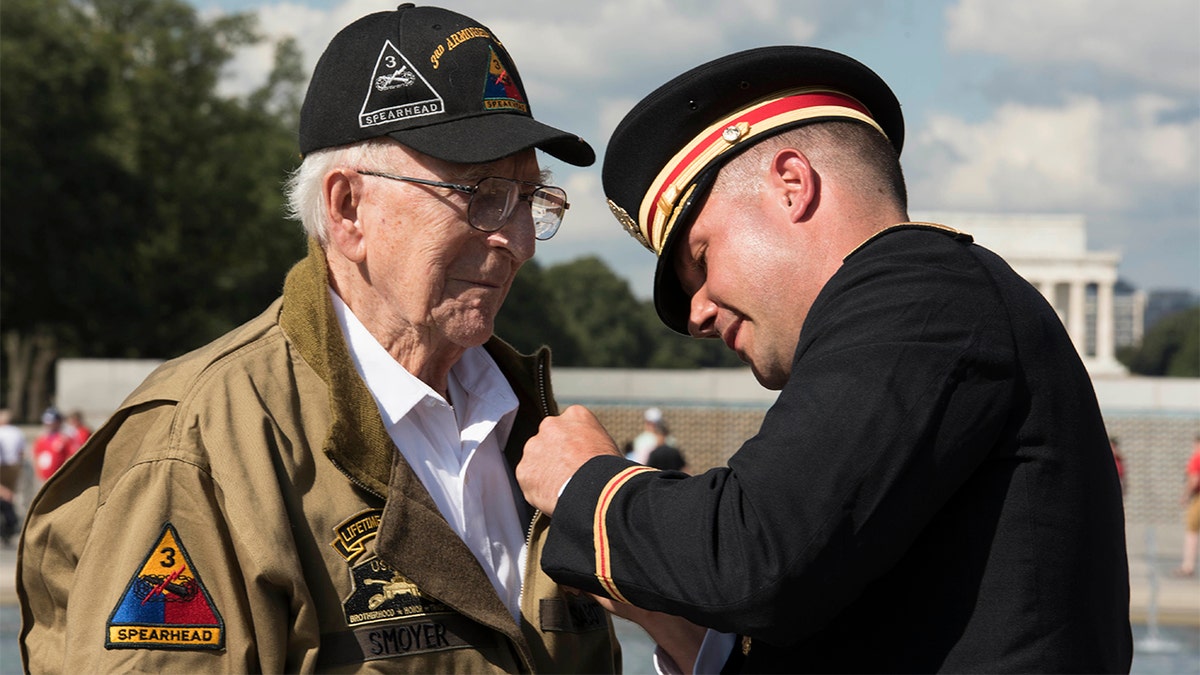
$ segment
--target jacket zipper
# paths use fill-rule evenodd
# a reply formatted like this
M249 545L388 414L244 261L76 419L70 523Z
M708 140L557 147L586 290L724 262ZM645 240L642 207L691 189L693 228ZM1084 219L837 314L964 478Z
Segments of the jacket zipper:
M328 458L332 464L353 484L368 493L373 495L386 502L387 498L386 495L381 494L372 488L367 486L348 471L342 465L338 460L331 456Z
M538 389L538 395L541 406L541 411L543 418L551 415L546 389L545 359L543 355L539 355L537 366L537 374L536 381ZM527 551L531 545L535 523L542 513L540 509L536 509L528 529L526 541ZM526 570L528 573L528 560L527 558Z
M531 554L532 550L532 541L538 520L542 517L542 512L539 508L535 510L526 534L526 558L520 603L523 608L524 600L525 580L530 580L537 573L531 570L531 565L536 564ZM543 417L551 416L546 389L545 357L539 355L537 366L536 382L538 391L538 400L541 406L541 412ZM528 664L530 672L534 672L534 665L531 660Z

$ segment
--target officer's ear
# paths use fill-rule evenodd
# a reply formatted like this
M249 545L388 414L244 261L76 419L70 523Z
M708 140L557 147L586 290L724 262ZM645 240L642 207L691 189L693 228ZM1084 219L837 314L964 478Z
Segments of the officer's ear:
M322 185L324 194L326 210L326 226L330 245L350 261L360 263L366 259L366 245L363 227L360 217L359 209L365 184L360 175L356 172L344 169L337 169L327 174Z
M819 190L819 177L812 167L806 155L798 149L787 147L779 150L773 158L768 169L767 184L777 205L785 211L792 222L800 222L812 216L811 212L817 205Z

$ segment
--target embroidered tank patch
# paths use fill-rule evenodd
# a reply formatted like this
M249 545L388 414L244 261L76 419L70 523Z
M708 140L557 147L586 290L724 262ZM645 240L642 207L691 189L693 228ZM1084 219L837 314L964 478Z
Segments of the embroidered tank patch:
M424 595L415 583L390 568L380 559L374 558L351 568L355 588L343 604L347 625L354 626L411 617L420 617L451 612L450 608L439 601Z
M357 121L362 129L405 119L445 113L445 103L440 95L391 41L387 40L383 45Z
M105 646L109 649L134 649L215 650L224 649L224 625L220 614L204 586L173 525L166 523L157 542L148 553L141 567L134 574L108 620Z

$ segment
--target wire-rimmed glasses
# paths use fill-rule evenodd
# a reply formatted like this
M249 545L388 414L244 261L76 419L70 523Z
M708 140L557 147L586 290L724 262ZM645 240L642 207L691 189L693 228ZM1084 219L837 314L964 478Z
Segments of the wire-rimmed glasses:
M467 212L468 222L475 229L485 232L495 232L504 227L512 216L521 201L529 202L536 240L547 240L554 236L561 224L565 212L569 207L565 190L559 187L500 177L484 177L472 186L397 175L378 171L356 170L359 174L380 177L393 180L456 190L470 195ZM526 194L522 192L522 187L532 187L531 191Z

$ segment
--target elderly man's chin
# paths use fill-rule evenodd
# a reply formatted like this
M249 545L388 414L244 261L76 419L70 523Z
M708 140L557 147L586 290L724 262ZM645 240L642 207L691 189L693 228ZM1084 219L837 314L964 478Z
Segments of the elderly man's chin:
M466 348L482 345L490 338L494 331L496 317L503 301L503 295L498 301L478 298L461 303L442 322L444 333L452 342Z

